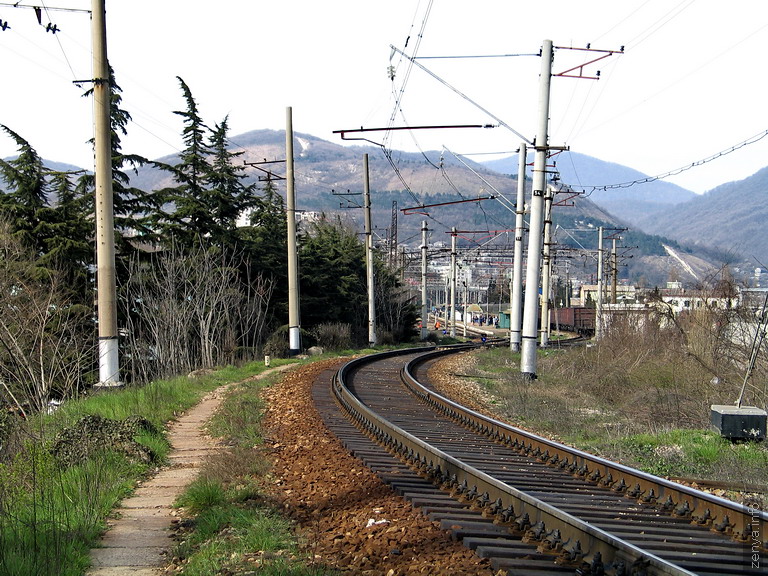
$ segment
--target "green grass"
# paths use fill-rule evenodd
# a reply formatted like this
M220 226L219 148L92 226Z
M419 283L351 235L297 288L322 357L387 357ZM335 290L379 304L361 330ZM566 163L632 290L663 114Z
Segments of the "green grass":
M654 358L652 362L637 363L630 372L617 360L611 370L599 369L588 351L573 349L555 352L539 351L539 380L527 381L519 376L519 355L510 353L508 348L499 347L474 352L476 363L470 370L472 378L494 398L494 408L508 421L550 436L581 449L663 476L695 478L720 482L768 486L768 443L733 443L701 425L705 418L691 419L693 401L701 403L701 393L691 386L684 388L674 381L679 368Z
M232 501L224 491L216 492L210 484L203 489L208 498L199 501L201 487L191 488L195 495L193 499L200 507L194 519L194 529L177 549L177 554L186 558L182 574L193 576L203 576L258 568L260 574L308 574L318 573L302 565L297 558L297 546L292 534L290 523L275 512L253 501L244 502ZM209 498L215 494L215 500Z
M144 467L130 462L123 456L109 451L101 451L83 464L62 470L54 461L49 452L36 445L6 464L0 465L0 573L12 575L45 574L80 575L88 564L88 551L103 530L105 517L110 513L115 502L129 494L133 486L133 480L143 472Z
M188 509L192 514L199 514L209 508L220 506L226 501L224 488L221 483L205 477L197 479L188 486L185 491L178 499L177 504Z
M105 526L106 519L119 501L131 493L137 481L148 473L150 465L129 461L124 454L98 450L80 465L63 468L52 457L50 448L58 432L72 425L85 415L97 415L120 420L133 415L145 417L157 427L158 433L141 432L134 439L151 449L162 462L167 456L169 447L163 426L198 402L203 395L223 384L240 381L265 370L263 363L256 362L239 368L228 367L201 377L190 379L183 377L154 382L146 386L108 390L65 403L53 415L37 415L31 418L21 436L21 448L13 457L0 463L0 574L12 576L80 576L89 565L89 551L97 542ZM275 360L271 365L276 366L291 362L287 360Z
M261 424L265 407L260 396L264 387L272 385L278 376L241 382L230 391L208 425L209 432L225 440L231 449L209 460L197 480L188 486L176 503L185 509L191 531L184 534L181 542L174 551L181 564L180 574L187 576L211 576L223 573L251 573L269 576L329 576L333 573L322 567L312 565L300 551L291 525L272 504L263 487L268 478L269 463L258 450L263 443Z
M674 429L655 434L634 434L621 439L619 449L623 451L643 469L658 475L706 478L716 476L732 482L743 482L747 484L759 484L764 481L766 468L768 468L768 452L763 445L752 443L735 444L723 438L714 431Z

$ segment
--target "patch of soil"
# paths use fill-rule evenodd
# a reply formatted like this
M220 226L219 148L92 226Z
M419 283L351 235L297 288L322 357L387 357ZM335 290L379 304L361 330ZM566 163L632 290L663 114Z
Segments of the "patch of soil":
M487 560L481 559L450 536L395 493L343 447L339 440L325 427L312 402L311 387L323 371L342 365L338 359L311 364L286 374L281 382L264 391L268 409L264 419L265 434L269 437L269 455L273 462L273 496L283 507L285 513L297 523L303 545L318 565L334 568L345 574L388 576L412 576L425 574L491 576L492 571Z

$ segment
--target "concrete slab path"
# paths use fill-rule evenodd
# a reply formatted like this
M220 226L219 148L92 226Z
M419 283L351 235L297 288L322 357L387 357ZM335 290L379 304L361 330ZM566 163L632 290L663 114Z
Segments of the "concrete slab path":
M174 544L171 531L173 503L186 486L196 478L207 456L220 448L215 440L204 434L203 427L222 402L229 384L221 387L205 396L199 403L170 425L168 436L171 446L169 458L170 464L159 471L156 475L139 486L131 497L124 499L116 510L116 518L109 520L109 526L98 547L91 550L91 568L86 572L86 576L156 576L163 574L163 567L167 562L169 552ZM265 371L257 377L262 378L274 372L289 369L294 365L285 365Z

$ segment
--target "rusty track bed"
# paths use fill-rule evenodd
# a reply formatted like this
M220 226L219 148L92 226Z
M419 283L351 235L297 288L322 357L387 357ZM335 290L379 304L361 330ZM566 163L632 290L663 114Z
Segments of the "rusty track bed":
M765 543L751 541L754 525L768 521L765 514L560 445L467 410L421 385L412 374L418 366L442 354L457 351L443 349L425 355L423 349L361 358L344 366L332 385L338 403L357 427L386 448L376 447L333 413L329 392L316 391L316 399L329 425L353 451L412 502L453 532L482 556L489 557L495 569L505 569L510 574L556 573L603 574L762 574L759 566L754 567L753 549L765 559Z

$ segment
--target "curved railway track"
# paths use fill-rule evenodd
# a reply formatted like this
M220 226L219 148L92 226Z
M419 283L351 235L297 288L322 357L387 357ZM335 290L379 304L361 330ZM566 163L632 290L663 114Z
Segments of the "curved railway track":
M331 386L314 386L315 401L325 421L351 451L408 500L483 557L489 558L494 570L506 570L508 574L655 575L756 575L765 573L768 514L587 454L507 425L457 405L418 381L428 364L444 354L460 351L463 347L450 347L425 353L424 349L383 353L350 361L338 372Z

